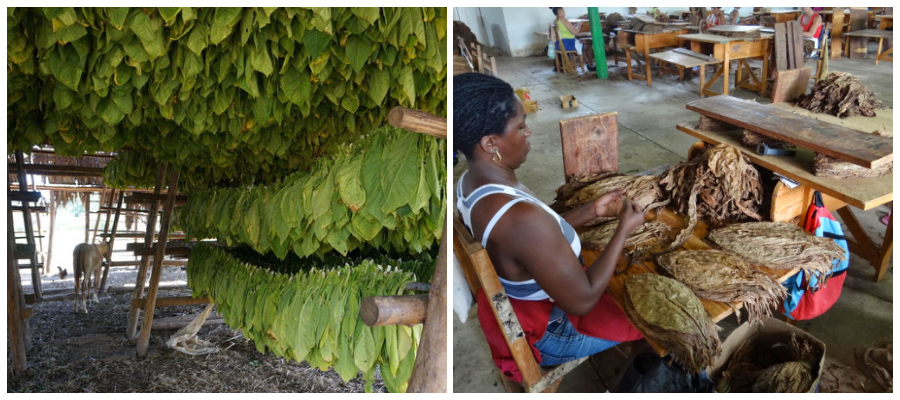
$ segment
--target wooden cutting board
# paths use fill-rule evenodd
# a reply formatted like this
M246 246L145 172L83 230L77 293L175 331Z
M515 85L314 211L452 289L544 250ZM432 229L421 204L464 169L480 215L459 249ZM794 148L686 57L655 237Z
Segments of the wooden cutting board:
M858 131L805 116L781 110L751 101L744 100L729 96L716 96L709 98L697 100L687 103L686 108L712 118L767 136L785 141L832 157L868 168L875 168L892 161L893 145L892 139L879 136L862 134Z

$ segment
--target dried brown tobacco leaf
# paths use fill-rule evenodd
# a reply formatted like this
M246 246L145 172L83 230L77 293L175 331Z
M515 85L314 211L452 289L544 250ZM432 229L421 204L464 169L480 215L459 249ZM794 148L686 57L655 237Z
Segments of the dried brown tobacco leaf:
M806 273L816 272L827 274L832 268L833 260L837 259L842 260L846 259L844 250L831 239L813 236L796 225L779 222L753 222L733 225L709 231L708 239L720 248L737 254L752 264L764 266L771 269L787 269L800 268Z
M580 237L583 248L598 251L603 251L615 232L618 226L618 221L610 221L584 232L580 234ZM660 239L670 228L665 224L658 221L649 221L640 226L631 233L626 240L625 245L625 249L644 244Z
M632 274L625 279L624 310L631 323L646 336L671 352L674 360L682 364L687 371L698 373L713 362L720 352L718 335L716 328L699 299L684 285L672 279L654 274Z
M886 340L879 340L884 343L877 343L864 351L862 368L885 392L893 392L892 378L893 364L893 359L892 340L888 339Z
M594 200L609 192L618 189L625 189L625 195L632 199L644 212L662 207L669 203L660 187L659 178L651 176L639 176L617 175L603 178L577 190L565 200L565 207L571 209ZM614 216L607 218L598 218L587 224L588 226L598 223L613 220Z
M807 392L813 380L810 364L800 361L791 361L784 363L774 365L765 369L756 380L752 387L752 391L756 393L803 393Z
M892 162L885 164L873 169L868 168L847 162L828 156L816 152L814 160L814 174L817 176L826 176L839 178L856 177L877 177L892 173ZM879 129L871 134L886 137L892 137L892 133L888 132L883 129Z
M842 118L852 117L860 115L874 118L876 110L887 108L882 102L876 99L874 93L861 83L858 78L848 73L835 71L829 73L826 78L817 82L810 93L799 98L796 106L818 113L824 113Z
M692 289L698 297L729 304L741 302L748 312L750 323L762 322L769 318L772 308L787 295L786 288L761 271L752 267L735 254L717 250L692 250L668 253L660 256L657 263L672 277ZM740 323L740 314L735 308L735 313Z
M556 196L553 203L549 206L556 212L561 214L572 209L565 205L566 201L574 195L579 190L597 181L610 177L620 175L616 172L605 172L598 174L580 174L569 176L565 184L556 189Z

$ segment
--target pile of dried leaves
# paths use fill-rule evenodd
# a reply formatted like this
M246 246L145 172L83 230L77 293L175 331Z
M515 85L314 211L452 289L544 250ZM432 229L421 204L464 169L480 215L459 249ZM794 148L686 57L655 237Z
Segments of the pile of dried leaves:
M804 339L799 339L793 334L790 343L762 343L756 338L745 341L733 353L720 373L713 377L717 393L743 393L747 392L766 393L804 393L810 390L816 376L816 370L824 350Z
M633 231L626 240L625 245L625 249L647 244L661 239L669 229L667 225L658 221L651 221L645 223ZM603 251L615 232L618 226L618 221L611 221L580 234L580 238L583 248L599 251Z
M893 392L892 380L893 360L892 339L879 340L882 343L877 343L865 350L862 357L861 369L886 392Z
M786 142L782 140L773 138L754 132L747 130L743 130L742 143L749 146L754 147L754 148L760 144L765 143L770 147L781 148L796 148L794 144Z
M892 173L892 162L885 164L873 169L861 166L818 153L817 153L814 159L814 174L817 176L826 176L839 178L854 177L877 177ZM892 137L892 133L882 129L880 129L870 134L886 137Z
M605 173L607 174L573 176L568 183L558 188L555 201L551 208L561 213L567 211L594 200L609 192L618 189L625 189L625 195L634 200L644 212L662 207L669 203L661 189L659 179L652 176L633 176ZM615 219L613 216L605 218L597 218L586 225L589 226Z
M875 117L875 110L887 108L882 102L876 99L874 93L861 83L858 78L848 73L835 71L828 74L826 78L816 83L811 93L800 97L797 106L818 113L824 113L842 118L857 116Z
M761 33L758 29L753 31L739 32L738 31L732 32L709 32L721 36L732 38L757 39L761 37Z
M786 269L801 268L804 272L826 274L831 270L835 259L846 260L845 252L833 239L813 236L801 228L793 224L778 222L752 222L732 225L727 227L710 231L708 237L711 242L720 248L736 253L752 264L764 266L771 269Z
M673 279L654 274L632 274L625 279L624 310L631 323L648 338L671 351L674 360L680 363L687 371L698 373L713 362L720 352L718 335L714 324L699 299L684 285Z
M611 32L617 27L616 23L625 19L619 13L615 13L615 12L606 17L607 18L603 21L602 28L603 32L607 34Z
M734 307L733 303L742 302L748 313L750 323L762 322L769 318L771 310L788 294L783 286L761 271L750 266L738 256L723 251L713 250L692 250L674 252L661 255L656 263L675 279L689 287L699 297L728 304L729 306ZM740 312L735 308L735 313L740 323Z
M700 217L708 218L713 226L753 219L758 221L762 218L757 212L762 200L763 187L757 170L739 150L726 144L721 144L706 150L694 159L679 164L663 173L659 184L668 195L678 211L686 216L686 228L681 231L667 250L672 250L681 246L692 234Z

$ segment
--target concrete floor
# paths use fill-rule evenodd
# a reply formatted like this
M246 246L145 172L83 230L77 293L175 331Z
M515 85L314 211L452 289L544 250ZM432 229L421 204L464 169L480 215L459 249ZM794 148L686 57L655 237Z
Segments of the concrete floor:
M698 120L698 114L685 109L685 104L698 98L698 79L679 81L676 76L659 77L654 69L653 86L649 88L644 81L597 80L595 75L576 76L559 74L553 70L553 62L545 57L498 58L499 76L513 86L530 88L530 97L539 102L539 112L528 116L532 148L527 161L517 172L520 181L537 193L541 201L552 202L556 188L564 182L558 120L614 110L618 112L620 173L632 174L665 164L684 162L688 149L698 140L675 129L676 124ZM841 298L828 312L816 319L797 323L799 327L826 343L828 361L841 366L855 366L854 352L864 349L877 339L893 335L893 275L892 266L883 281L873 283L874 267L853 255ZM503 392L499 372L493 363L473 306L465 324L453 318L453 392ZM613 348L594 357L569 374L560 387L561 392L602 392L615 384L615 378L625 362L622 353ZM872 47L868 58L855 60L845 58L830 62L830 70L848 72L856 76L875 93L877 98L892 108L893 93L892 62L874 64ZM882 206L866 212L854 209L870 237L881 244L885 228L879 221L891 208ZM573 109L561 109L558 96L573 93L581 105ZM730 95L765 103L771 103L756 92L740 89ZM718 325L724 329L719 334L722 341L737 325L735 318L729 317ZM454 167L454 183L466 168L465 158L460 154L459 164ZM815 72L815 63L807 62L811 66Z

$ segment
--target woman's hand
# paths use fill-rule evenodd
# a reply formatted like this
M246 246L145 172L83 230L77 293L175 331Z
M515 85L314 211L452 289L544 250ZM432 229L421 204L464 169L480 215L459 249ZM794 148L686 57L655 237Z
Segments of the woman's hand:
M622 208L622 203L625 193L625 189L617 189L606 193L598 198L594 201L593 208L597 217L613 217L618 216Z
M618 217L619 223L618 228L629 234L644 223L644 213L638 204L630 199L625 198L620 212Z

